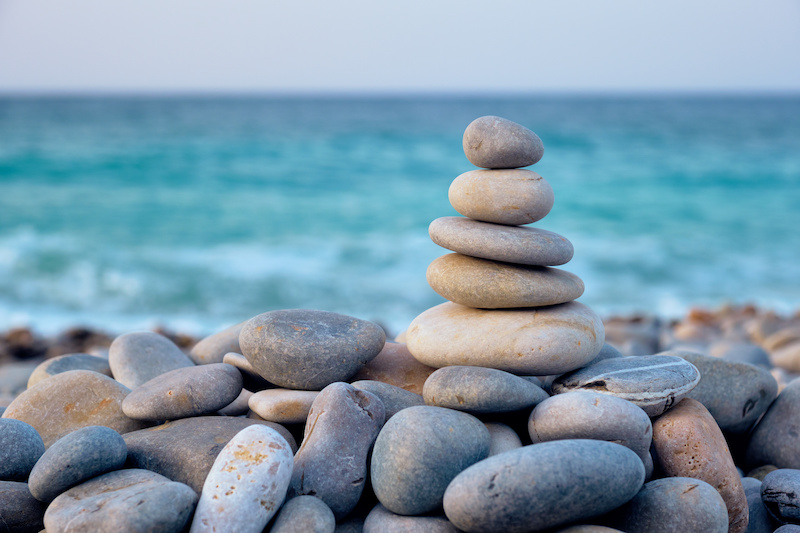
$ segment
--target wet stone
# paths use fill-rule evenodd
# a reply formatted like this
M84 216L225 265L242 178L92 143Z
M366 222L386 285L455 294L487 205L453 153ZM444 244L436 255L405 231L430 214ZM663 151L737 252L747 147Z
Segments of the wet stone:
M761 485L761 498L770 515L781 524L800 524L800 470L792 469L778 469L766 475Z
M313 402L306 424L302 445L295 456L290 495L312 495L319 498L330 507L337 519L341 519L354 509L363 491L366 479L368 454L385 420L384 406L378 397L368 392L360 390L346 383L338 382L325 387Z
M378 397L384 405L386 420L387 420L403 409L414 406L425 405L425 399L420 395L392 385L378 381L366 380L352 382L352 386L371 393Z
M26 422L34 427L41 436L46 448L60 438L80 428L95 425L106 426L122 434L140 429L145 425L124 415L121 405L130 390L113 379L96 372L84 370L71 370L53 376L40 382L17 397L3 414L3 418L12 418Z
M318 391L301 391L286 389L268 389L254 394L248 402L250 409L263 419L278 423L292 424L305 422L312 405L319 393Z
M285 439L273 429L262 425L252 425L238 432L219 453L205 481L191 527L191 533L230 531L242 533L260 533L283 504L292 473L293 459L292 451Z
M531 227L511 226L478 221L470 218L452 216L435 219L429 226L429 234L433 242L445 248L468 256L509 263L537 266L555 266L565 264L572 259L574 252L572 243L561 235L538 228Z
M421 516L406 516L393 513L380 504L377 504L365 519L363 533L384 533L391 532L414 533L457 533L460 531L442 514L436 514Z
M189 357L194 363L199 365L224 362L223 360L226 353L231 352L240 353L239 338L240 332L244 325L244 321L201 339L189 352Z
M491 413L510 412L533 407L549 397L542 388L518 376L496 369L471 366L448 366L437 370L428 377L423 390L423 397L426 404L474 413Z
M379 326L373 323L344 315L322 311L297 309L273 311L261 314L244 324L240 337L242 353L263 378L281 387L308 390L319 390L333 382L348 380L353 376L381 351L385 343L385 334Z
M193 362L171 341L165 337L153 332L132 332L117 337L112 343L109 349L109 362L114 378L127 387L133 389L161 374L180 368L194 366Z
M582 520L611 511L633 498L642 486L645 475L644 468L638 456L628 448L614 443L591 440L565 440L531 445L491 457L466 469L452 480L444 494L444 511L449 520L458 528L466 532L521 532L534 531Z
M87 354L79 353L55 357L47 360L38 365L30 376L27 383L29 389L39 382L54 375L70 370L91 370L112 377L111 370L107 359Z
M542 158L544 149L541 139L528 128L507 119L496 116L483 116L472 121L465 130L462 141L464 153L469 161L476 166L486 168L515 168L533 165Z
M417 394L421 395L425 380L436 368L425 365L416 360L409 351L405 343L393 342L387 342L379 354L365 365L353 378L353 380L371 380L384 382L404 389Z
M42 439L34 427L22 421L8 418L0 419L0 480L9 481L26 481L33 467L45 451L45 447Z
M188 485L199 494L202 490L204 482L217 456L224 447L239 431L253 424L265 425L277 431L295 451L296 447L294 439L288 431L278 424L246 418L209 416L183 419L123 435L128 449L126 467L148 469L174 480Z
M27 483L14 481L0 481L0 531L12 533L36 533L43 529L43 518L46 506L34 498L29 491Z
M543 267L509 264L452 253L435 259L427 268L427 280L431 287L443 297L455 303L475 308L490 309L536 307L547 306L569 302L583 295L584 287L582 280L573 274L566 271L548 267Z
M574 390L589 390L600 393L612 395L631 402L639 406L651 417L658 416L685 397L699 382L700 374L692 364L676 356L661 355L643 356L607 359L559 377L553 384L552 389L554 393L558 394Z
M298 496L287 501L282 507L276 517L270 533L334 533L336 526L335 518L329 507L321 500L313 496Z
M752 468L764 465L773 465L779 468L787 468L800 469L800 412L800 379L790 383L783 389L753 430L746 454L746 462Z
M75 431L63 437L54 443L37 462L30 475L29 486L31 493L40 501L49 502L65 491L91 478L123 467L127 456L127 448L123 439L115 430L102 426L89 426Z
M472 415L440 407L420 406L406 409L398 413L387 422L376 440L371 459L371 479L374 492L380 502L391 512L404 515L415 515L433 511L441 506L444 493L448 485L457 474L469 466L487 457L490 449L490 435L485 425Z
M122 403L123 412L130 418L149 421L172 420L214 413L232 403L242 391L242 377L238 369L225 363L216 363L177 369L159 375L132 390Z
M197 501L197 494L189 487L147 470L131 469L111 472L90 480L63 493L52 502L45 513L44 524L48 533L66 533L74 531L117 531L140 532L155 531L180 533L191 516ZM130 505L133 500L137 505Z

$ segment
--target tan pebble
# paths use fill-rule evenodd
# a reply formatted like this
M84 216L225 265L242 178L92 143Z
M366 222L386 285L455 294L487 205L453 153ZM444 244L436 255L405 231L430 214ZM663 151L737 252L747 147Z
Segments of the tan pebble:
M781 368L789 372L800 372L800 338L779 347L769 352L770 360L774 366Z
M421 395L425 381L436 368L418 362L409 351L405 343L385 343L385 345L381 352L354 376L353 381L368 380L381 381Z
M253 394L248 401L249 408L264 420L279 423L303 423L307 418L313 402L319 393L318 391L306 391L283 389L269 389Z

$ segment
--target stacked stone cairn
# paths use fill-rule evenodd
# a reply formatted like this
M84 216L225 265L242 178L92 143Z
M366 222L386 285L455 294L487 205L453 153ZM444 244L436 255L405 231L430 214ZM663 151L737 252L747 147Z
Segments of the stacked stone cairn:
M470 124L463 140L468 159L482 168L457 177L450 190L451 203L468 218L446 217L431 224L432 240L456 252L433 261L427 275L432 286L449 301L417 316L406 333L408 343L386 342L384 331L375 323L330 312L292 309L267 312L203 339L188 352L154 332L133 332L116 337L107 353L62 355L31 368L26 384L2 412L0 420L0 531L64 533L75 531L246 532L556 532L766 532L800 522L800 381L789 382L780 394L769 369L733 359L683 351L626 357L604 342L604 328L592 310L574 301L584 290L579 278L551 267L569 262L573 248L564 237L525 225L542 219L554 204L552 190L538 174L519 168L539 161L543 144L530 130L496 117L484 117Z

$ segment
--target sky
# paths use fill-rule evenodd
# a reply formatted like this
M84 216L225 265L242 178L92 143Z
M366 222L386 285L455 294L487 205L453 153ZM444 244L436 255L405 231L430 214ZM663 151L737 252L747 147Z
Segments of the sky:
M289 93L364 92L368 93L643 92L800 92L800 0L673 0L667 3L636 0L409 0L397 1L365 0L310 1L238 0L134 0L0 0L0 93Z

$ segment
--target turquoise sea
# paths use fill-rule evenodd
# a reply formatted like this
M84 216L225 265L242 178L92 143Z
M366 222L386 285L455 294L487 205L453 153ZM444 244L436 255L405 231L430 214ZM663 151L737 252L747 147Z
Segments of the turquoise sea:
M504 116L536 131L545 143L545 158L532 168L550 181L556 195L555 208L537 226L562 234L574 242L576 258L564 267L585 279L586 291L581 300L604 315L642 311L675 317L691 306L750 302L788 312L800 307L800 97L443 97L328 97L0 98L0 329L27 323L47 333L69 325L84 324L119 332L160 324L191 333L203 333L277 308L317 308L377 320L397 334L420 312L443 301L425 282L427 264L445 251L428 241L427 226L436 217L456 214L446 199L450 181L472 168L461 150L461 134L471 119L488 114Z

